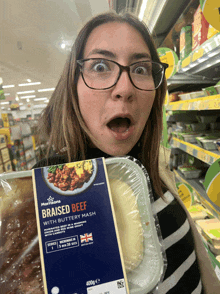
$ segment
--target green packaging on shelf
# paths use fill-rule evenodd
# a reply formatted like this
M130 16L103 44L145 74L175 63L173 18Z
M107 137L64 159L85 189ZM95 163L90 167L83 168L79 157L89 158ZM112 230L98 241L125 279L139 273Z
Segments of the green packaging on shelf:
M207 124L205 123L194 123L190 124L186 124L187 130L192 131L190 132L201 131L205 131L207 126Z
M214 86L209 86L211 87L205 87L207 88L203 89L206 93L208 96L215 95L219 94L218 93Z
M181 29L180 36L180 59L184 59L185 58L191 53L192 49L192 26L190 25L191 26L186 26Z
M188 133L182 133L184 132L180 133L179 134L178 138L181 140L191 143L196 143L196 138L202 136L202 134L200 133L196 133L192 132Z
M197 141L200 146L201 147L207 150L217 150L216 139L218 139L218 137L210 135L209 136L199 137L196 138Z

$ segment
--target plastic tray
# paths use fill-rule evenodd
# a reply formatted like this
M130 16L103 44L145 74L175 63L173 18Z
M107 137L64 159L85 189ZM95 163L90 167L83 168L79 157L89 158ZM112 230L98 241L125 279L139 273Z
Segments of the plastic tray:
M188 168L180 166L178 168L185 177L186 179L190 179L199 178L202 172L201 170L191 167L192 168Z
M196 139L197 136L201 136L201 134L191 134L185 133L187 134L182 133L180 135L179 133L179 138L182 139L187 142L191 143L195 143L197 142Z
M203 123L194 123L192 124L188 124L187 127L188 130L191 131L197 132L198 131L205 131L207 126L207 124Z
M157 228L155 224L155 217L152 212L151 204L152 198L152 192L150 186L149 177L143 167L139 166L137 160L128 160L125 158L108 158L106 161L109 180L114 179L119 179L130 185L137 196L137 202L144 230L144 256L141 264L132 272L127 274L130 293L144 294L150 292L158 283L163 273L164 267L164 259L162 254L160 241L158 237Z
M200 147L205 149L208 150L218 150L216 142L216 139L210 139L207 137L197 137L196 139Z
M191 93L186 93L182 94L179 94L180 99L183 100L190 100L191 99L190 94Z
M220 115L208 115L204 116L198 115L197 118L199 122L204 123L209 123L216 122L216 121L219 116Z
M148 175L145 169L133 158L128 158L122 157L120 158L112 158L106 159L106 165L110 183L110 188L112 179L123 181L129 185L133 191L136 197L143 230L143 242L144 247L143 258L140 264L134 270L127 272L127 276L129 287L130 294L144 294L150 292L156 287L163 277L164 272L166 265L166 258L163 251L161 243L159 226L155 215L153 214L151 204L153 200L152 192ZM3 181L4 187L3 199L4 201L4 208L10 207L10 215L13 214L16 218L17 208L25 204L30 203L29 207L33 205L32 171L25 171L23 172L14 172L0 175L0 180ZM20 282L19 278L24 278L23 275L28 274L29 266L25 270L20 263L28 259L30 252L38 250L38 235L35 233L29 242L22 247L16 257L0 278L0 286L2 294L6 294L10 290L12 290L18 286ZM36 262L38 268L38 272L31 281L24 285L31 288L37 287L36 283L36 279L42 279L41 275L40 264ZM21 180L25 182L25 191L18 191L17 183L17 179ZM38 287L34 293L43 294L43 284L40 290ZM8 281L6 290L1 284L4 279ZM2 255L0 260L2 261L1 266L7 256ZM5 211L1 211L2 221L4 220ZM20 290L22 294L27 294L26 290ZM37 256L35 251L36 258L40 258ZM17 278L14 278L15 273ZM0 193L2 188L0 187Z
M190 94L190 98L193 99L201 97L205 97L206 95L207 94L203 91L198 91L194 92L191 92Z
M207 96L205 95L207 94L203 91L198 91L194 92L191 92L190 94L190 98L193 99L203 97Z

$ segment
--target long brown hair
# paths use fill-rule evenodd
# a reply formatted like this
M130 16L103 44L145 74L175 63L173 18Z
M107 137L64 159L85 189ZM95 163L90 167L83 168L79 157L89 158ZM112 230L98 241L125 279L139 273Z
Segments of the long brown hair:
M137 17L130 13L117 14L115 11L100 14L94 17L86 23L79 33L74 43L71 51L65 65L59 81L52 96L39 121L39 132L42 137L48 141L48 148L47 157L51 149L60 154L66 152L69 161L74 160L81 160L86 159L86 149L91 135L87 127L84 122L79 109L77 90L77 83L79 76L79 70L77 66L76 60L83 58L84 49L88 38L94 28L106 23L113 22L127 23L140 32L150 51L151 55L153 61L160 62L155 45L146 25L140 21ZM141 152L137 157L146 168L152 181L155 190L158 195L163 196L162 189L162 183L159 176L158 161L160 144L162 132L162 109L166 91L166 81L165 78L161 85L156 91L156 95L148 121L140 139L141 147Z

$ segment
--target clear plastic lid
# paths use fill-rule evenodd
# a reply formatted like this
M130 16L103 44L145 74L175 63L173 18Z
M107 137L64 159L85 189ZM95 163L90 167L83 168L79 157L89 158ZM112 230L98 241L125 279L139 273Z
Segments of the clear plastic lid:
M167 263L158 221L156 215L152 210L153 196L148 174L144 167L135 159L131 157L117 157L106 159L107 172L109 179L109 184L112 196L125 264L130 293L135 294L145 294L150 292L157 288L158 284L162 281ZM35 211L32 181L32 171L6 173L0 175L0 205L1 215L0 224L0 282L1 294L28 293L35 293L40 294L44 294L42 278Z

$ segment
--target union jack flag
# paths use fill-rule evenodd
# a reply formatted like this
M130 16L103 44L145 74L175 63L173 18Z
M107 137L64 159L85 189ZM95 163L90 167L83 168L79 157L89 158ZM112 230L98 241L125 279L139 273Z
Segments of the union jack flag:
M94 240L93 239L92 233L87 234L89 233L85 233L84 235L80 235L81 244L82 243L86 242L87 243Z

